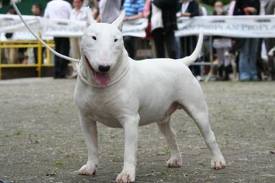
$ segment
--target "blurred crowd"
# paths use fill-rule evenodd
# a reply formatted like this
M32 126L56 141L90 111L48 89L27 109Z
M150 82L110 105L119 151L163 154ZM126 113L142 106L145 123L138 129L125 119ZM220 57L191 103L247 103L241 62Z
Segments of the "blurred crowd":
M69 1L61 0L50 0L43 11L40 4L33 4L32 9L33 16L43 16L49 19L61 19L80 20L85 21L89 25L95 22L104 22L111 24L123 9L126 15L125 21L129 21L141 18L148 18L148 28L146 29L147 37L141 41L146 41L150 40L154 46L155 57L162 58L166 57L177 58L190 55L196 46L197 36L186 36L178 38L174 36L177 29L177 19L180 17L191 17L212 15L219 16L236 16L259 15L275 15L275 0L231 0L229 4L224 5L222 1L217 0L213 4L214 9L212 13L198 0L73 0ZM245 38L239 39L215 36L207 39L211 42L212 58L205 54L203 61L214 60L213 64L207 72L211 74L211 79L216 80L232 80L232 73L234 74L238 71L238 79L242 81L253 81L270 79L275 80L275 64L274 53L268 56L268 52L274 48L275 44L274 39ZM77 58L81 57L79 48L80 38L74 38L54 37L55 48L59 53ZM58 57L54 57L55 69L54 78L65 78L67 75L68 62ZM137 43L142 39L125 35L124 43L130 57L135 58L138 47ZM198 64L190 67L191 70L198 79L208 70ZM11 8L8 13L15 14L15 11ZM12 33L6 33L7 38L11 37ZM74 77L77 73L73 73L70 77ZM15 53L6 53L12 56ZM36 56L37 50L34 50Z

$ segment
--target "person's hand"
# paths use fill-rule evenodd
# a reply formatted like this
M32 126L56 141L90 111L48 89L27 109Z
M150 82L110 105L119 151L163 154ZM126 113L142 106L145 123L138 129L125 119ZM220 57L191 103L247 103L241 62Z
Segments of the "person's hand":
M256 13L258 11L253 7L248 7L244 8L244 11L246 15L251 15Z
M124 19L124 21L126 21L130 20L129 17L125 16Z
M181 16L188 17L190 17L191 14L189 13L181 13Z
M96 22L99 22L97 23L101 22L101 16L99 14L96 18Z

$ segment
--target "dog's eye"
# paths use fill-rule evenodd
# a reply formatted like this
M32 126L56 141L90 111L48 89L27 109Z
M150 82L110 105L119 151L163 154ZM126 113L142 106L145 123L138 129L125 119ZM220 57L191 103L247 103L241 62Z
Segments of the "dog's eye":
M92 36L92 39L96 40L97 39L96 36Z
M119 40L116 38L115 37L114 42L117 42Z

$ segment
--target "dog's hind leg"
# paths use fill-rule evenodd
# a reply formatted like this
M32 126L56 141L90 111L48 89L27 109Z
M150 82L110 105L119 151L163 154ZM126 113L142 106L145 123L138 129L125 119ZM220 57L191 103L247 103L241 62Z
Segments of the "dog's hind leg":
M88 150L88 160L86 164L81 167L78 171L79 174L82 175L95 175L96 171L96 167L98 163L98 147L97 132L97 128L96 121L94 121L90 119L86 115L82 114L80 114L80 120L82 131L83 131L85 136L85 140Z
M158 123L158 126L161 132L165 137L169 147L171 156L167 162L167 166L170 168L178 168L182 166L182 160L176 140L176 136L175 133L170 124L170 116L169 119L167 121L160 123Z
M220 169L224 168L226 163L218 145L214 134L211 128L209 121L208 108L202 92L201 89L196 87L196 85L195 85L188 87L188 91L183 92L186 94L182 99L181 101L178 101L183 107L188 114L193 118L201 133L204 139L206 144L212 155L211 166L212 168L216 169Z

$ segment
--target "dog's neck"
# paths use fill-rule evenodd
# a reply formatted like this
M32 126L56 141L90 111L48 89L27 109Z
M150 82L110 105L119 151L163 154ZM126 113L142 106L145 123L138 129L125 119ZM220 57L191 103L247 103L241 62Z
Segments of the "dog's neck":
M124 48L119 58L118 59L120 60L109 73L110 81L106 86L98 85L100 84L96 83L94 76L92 72L93 72L88 64L85 60L82 60L79 67L78 72L79 77L81 81L88 85L92 87L101 88L105 88L113 85L117 83L121 80L127 75L130 65L128 58L128 54L126 50Z

